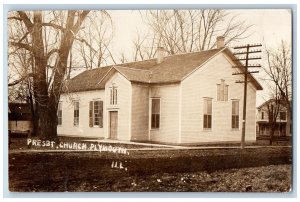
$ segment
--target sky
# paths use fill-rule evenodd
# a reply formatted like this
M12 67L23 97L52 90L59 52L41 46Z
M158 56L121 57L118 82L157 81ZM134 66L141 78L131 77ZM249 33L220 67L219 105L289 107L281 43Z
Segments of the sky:
M251 35L239 43L231 44L231 46L247 44L261 44L269 48L276 48L279 43L283 40L292 45L292 30L291 11L287 9L236 9L234 10L227 10L234 15L238 15L239 20L246 20L247 24L253 25L250 30ZM114 36L113 47L115 52L126 52L126 50L131 49L132 44L131 42L136 35L132 33L140 32L144 32L148 29L140 16L139 12L135 11L117 11L110 12L114 23ZM260 73L255 75L255 76L265 89L257 92L257 101L256 105L258 106L264 102L268 98L269 94L267 85L260 78L266 77L260 69ZM260 65L266 65L265 61L261 60Z
M248 24L252 24L251 33L253 33L250 37L243 41L243 43L264 43L271 46L275 44L282 39L291 42L291 15L290 10L286 9L245 9L243 10L237 9L235 10L228 10L234 15L239 15L240 20L246 20ZM147 29L140 16L137 11L121 11L118 10L110 12L114 23L115 29L114 44L117 49L121 49L126 50L127 46L131 46L131 40L136 36L131 33L136 33L136 30L142 32Z
M251 44L262 44L269 48L275 47L283 40L290 44L291 44L291 12L287 9L236 9L232 10L226 10L232 15L238 15L237 20L243 21L245 20L248 25L253 25L249 31L250 36L248 38L241 41L230 44L230 46L243 45L248 43ZM140 13L144 11L134 10L136 11L128 10L108 10L113 22L113 40L110 46L112 54L115 56L125 52L127 60L131 62L132 56L132 40L137 36L137 32L143 33L147 33L148 29L147 25L142 19ZM257 96L257 101L256 105L258 106L264 102L269 96L268 87L259 79L265 77L262 70L260 73L254 76L258 79L265 89L262 91L258 91ZM85 69L81 69L73 72L73 76L77 75ZM261 64L264 65L265 61L261 61Z

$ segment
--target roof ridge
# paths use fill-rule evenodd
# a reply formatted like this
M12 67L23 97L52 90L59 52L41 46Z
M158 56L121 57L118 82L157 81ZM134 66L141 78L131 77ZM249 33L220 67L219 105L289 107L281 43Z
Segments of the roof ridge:
M104 67L98 67L91 69L89 69L80 73L71 79L70 80L74 79L75 78L81 74L85 72L88 72L98 70L102 68L110 68L114 66L125 67L131 69L135 69L147 71L153 72L149 70L145 70L140 68L132 68L125 66L126 64L143 63L143 62L156 60L156 58L152 58L152 59L143 60L139 61L135 61L123 63L119 64L103 66ZM217 50L219 48L215 48L215 49L204 50L189 52L183 53L179 53L166 56L163 58L169 58L171 57L184 55L189 54L205 52Z
M224 48L213 48L215 49L203 50L190 52L180 53L169 55L164 57L168 57L179 56L188 54L199 53L211 51L220 50Z
M156 58L152 58L150 59L149 59L137 61L128 62L119 64L114 64L117 65L122 65L136 63L143 62L147 61L156 60Z
M115 65L114 67L119 68L124 68L134 70L146 71L153 72L151 70L136 68L135 68L124 66Z

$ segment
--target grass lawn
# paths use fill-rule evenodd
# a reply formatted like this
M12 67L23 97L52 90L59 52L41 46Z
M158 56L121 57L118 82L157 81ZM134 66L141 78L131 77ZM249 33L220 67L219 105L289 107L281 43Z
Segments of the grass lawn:
M208 192L223 191L282 192L290 191L291 185L291 148L284 147L272 148L264 147L266 148L247 149L243 150L237 149L182 150L130 151L130 155L101 152L10 152L9 156L9 187L10 191L34 191L38 192L43 191L49 192L54 191L64 192L81 191L94 192L105 191L191 191Z

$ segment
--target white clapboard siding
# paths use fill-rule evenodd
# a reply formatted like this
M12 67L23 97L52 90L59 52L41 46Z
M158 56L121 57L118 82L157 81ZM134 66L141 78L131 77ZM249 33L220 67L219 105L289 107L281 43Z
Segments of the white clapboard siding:
M264 121L268 122L269 120L269 116L267 104L266 104L259 109L258 110L256 118L256 121ZM276 121L279 122L285 122L288 120L284 120L280 119L280 114L278 113ZM279 112L286 112L287 114L287 109L284 107L280 106ZM262 112L264 112L264 119L262 119Z
M246 126L246 141L255 141L256 139L256 90L254 86L253 85L249 85L247 93L247 107Z
M149 87L148 85L144 85L132 84L132 119L131 136L131 140L134 141L146 141L150 139L148 139L149 119Z
M120 140L130 140L131 132L131 101L132 89L130 81L129 81L123 76L119 73L116 72L106 83L105 86L105 101L106 105L105 109L106 117L108 117L106 121L105 130L106 136L108 139L109 135L109 112L112 111L117 111L118 113L118 135L117 139ZM110 88L114 84L117 88L117 105L111 105L110 102Z
M150 89L150 98L160 98L160 129L152 129L149 121L150 133L150 141L158 142L171 143L177 143L179 138L179 129L178 125L179 121L179 84L174 85L167 85L152 87ZM149 116L150 121L151 119L151 111L150 110ZM151 110L151 106L149 109Z
M185 79L181 84L181 101L182 105L181 112L181 142L184 143L210 142L227 141L240 141L241 136L242 122L243 96L243 84L234 83L237 80L241 80L242 76L235 76L231 74L236 70L233 69L229 59L223 54L219 54ZM255 141L255 112L256 92L251 83L249 84L248 91L247 117L246 140L250 141ZM203 101L205 97L212 98L212 130L207 130L203 129ZM232 129L231 126L232 99L236 99L239 100L239 129ZM220 84L222 78L225 80L225 84L229 85L228 90L228 101L217 101L217 84Z
M89 127L89 102L96 100L104 100L104 90L98 90L96 91L90 91L62 94L60 99L62 106L62 125L58 125L57 130L59 135L69 136L82 137L86 137L101 138L105 137L104 129L97 126ZM74 126L74 107L73 102L74 100L79 101L79 125ZM103 124L104 125L106 121L106 117L104 117ZM105 107L105 101L104 104Z
M262 108L258 110L257 115L257 121L268 121L269 120L268 111L267 107L262 107ZM262 112L264 112L264 117L262 120Z

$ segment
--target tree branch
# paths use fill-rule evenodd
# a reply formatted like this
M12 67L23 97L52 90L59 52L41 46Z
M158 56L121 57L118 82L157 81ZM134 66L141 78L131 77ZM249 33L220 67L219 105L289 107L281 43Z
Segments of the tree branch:
M29 77L33 77L33 74L31 73L26 76L21 78L20 79L8 84L8 87L13 86L18 84Z
M57 49L53 49L47 53L46 58L48 59L51 55L55 53L59 53L59 49L55 48Z
M32 51L32 47L28 44L19 42L9 42L10 45L15 46L19 48L22 48L28 50L28 51Z
M24 23L27 28L29 32L32 32L33 27L33 23L31 21L28 17L26 13L23 11L17 11L20 17Z
M15 20L22 21L22 18L15 16L11 16L13 17L8 17L8 20Z
M59 25L53 23L47 22L49 23L42 23L42 26L47 26L55 28L53 29L58 29L62 31L63 32L67 31L65 30L67 29Z
M73 33L77 33L83 21L90 11L86 10L84 11L80 14L76 23L73 27L72 30Z

